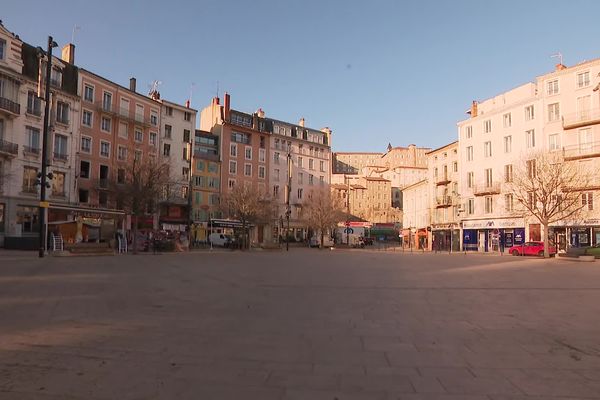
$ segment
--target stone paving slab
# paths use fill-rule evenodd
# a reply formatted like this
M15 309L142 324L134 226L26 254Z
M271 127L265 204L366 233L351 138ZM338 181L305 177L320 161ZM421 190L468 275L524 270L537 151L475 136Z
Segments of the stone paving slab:
M89 400L124 399L295 399L360 400L364 399L469 400L600 399L600 268L556 260L517 257L362 251L328 251L293 249L289 252L194 252L189 254L40 259L23 255L0 257L0 399L56 399Z

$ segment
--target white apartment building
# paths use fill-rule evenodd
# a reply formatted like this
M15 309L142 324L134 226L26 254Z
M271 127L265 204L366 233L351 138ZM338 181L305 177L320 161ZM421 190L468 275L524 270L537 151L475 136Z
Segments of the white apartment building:
M428 180L426 179L402 189L402 193L404 201L402 240L403 246L407 248L428 249L431 241L429 229L431 221L430 218L430 197Z
M38 80L39 54L38 49L22 41L0 24L0 246L25 249L38 248L39 223L39 189L37 173L41 171L41 162L44 110L45 104L38 96ZM51 103L47 146L48 172L53 176L47 191L47 199L57 206L76 202L74 157L78 143L74 139L79 120L79 99L77 95L77 69L65 61L53 56L51 79ZM45 62L41 63L45 71Z
M285 122L267 118L268 125L272 125L272 134L270 138L270 153L272 157L269 167L269 185L272 194L277 203L276 222L276 233L284 237L287 230L286 220L288 173L291 177L290 198L290 234L297 240L305 240L309 229L302 220L302 205L313 189L320 189L329 190L331 175L331 130L327 128L316 130L305 127L305 122L303 117L297 125ZM290 168L288 172L288 151L291 157ZM264 118L264 113L259 109L258 114L259 118Z
M430 198L431 231L432 237L431 246L432 250L441 251L460 251L460 227L458 217L458 212L460 203L459 190L459 182L460 178L459 171L458 140L427 153L428 161L428 179Z
M600 58L570 67L559 64L553 72L537 77L534 82L525 84L480 103L472 102L469 119L458 123L459 144L460 186L463 212L462 225L462 241L464 250L493 251L529 240L541 240L541 227L537 220L529 216L516 215L514 200L506 183L512 180L513 173L523 166L534 152L561 152L565 161L580 162L583 169L591 171L598 169L600 152L600 94L597 90L599 82ZM550 235L562 249L568 244L574 246L600 243L600 218L594 207L598 182L582 200L586 206L587 217L579 221L564 221L551 228Z

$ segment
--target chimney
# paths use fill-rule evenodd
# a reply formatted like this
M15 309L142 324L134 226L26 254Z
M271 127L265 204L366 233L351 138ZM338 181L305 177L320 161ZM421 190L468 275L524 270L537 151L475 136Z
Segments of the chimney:
M136 78L132 77L130 79L130 84L129 88L131 91L136 92Z
M264 118L265 116L265 112L261 109L263 108L259 108L256 113L259 118Z
M186 99L185 106L186 108L190 108L190 103L191 105L189 98L187 101Z
M212 102L213 105L218 105L220 104L220 100L219 97L213 97Z
M224 96L224 120L227 122L229 122L230 106L230 95L226 92Z
M305 127L305 119L302 117L299 122L298 125L302 127Z
M470 110L471 118L477 117L478 113L478 103L475 99L474 101L472 101L471 109Z
M75 50L75 45L70 43L68 43L62 48L62 52L61 56L62 60L70 64L74 64Z
M568 67L561 63L559 63L555 65L555 71L559 71L563 70L567 68Z

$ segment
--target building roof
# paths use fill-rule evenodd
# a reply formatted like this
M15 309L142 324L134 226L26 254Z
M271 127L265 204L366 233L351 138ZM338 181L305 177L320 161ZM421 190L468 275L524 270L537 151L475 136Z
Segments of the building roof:
M367 188L361 185L356 184L352 184L351 186L350 184L351 188L356 189L366 190Z
M348 189L347 185L341 184L331 184L330 187L334 189L340 189L346 190Z
M458 146L458 140L457 140L450 143L437 148L425 153L427 155L449 148L453 146Z
M390 182L390 180L380 177L365 177L366 180L371 181L383 181Z
M417 182L405 187L401 189L403 191L408 190L413 188L427 183L427 179L423 179L423 180Z

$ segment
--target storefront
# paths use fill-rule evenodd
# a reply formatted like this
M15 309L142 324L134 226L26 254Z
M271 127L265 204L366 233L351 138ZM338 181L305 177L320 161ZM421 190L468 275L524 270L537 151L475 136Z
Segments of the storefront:
M447 252L452 251L460 251L460 230L457 224L434 224L432 227L432 251L443 251Z
M499 219L479 220L468 220L462 222L462 235L463 251L496 252L503 252L511 246L523 244L525 240L525 224L522 218L497 218Z
M591 218L567 223L559 223L550 227L551 237L558 245L559 251L566 251L568 247L580 247L595 246L600 244L600 219Z

